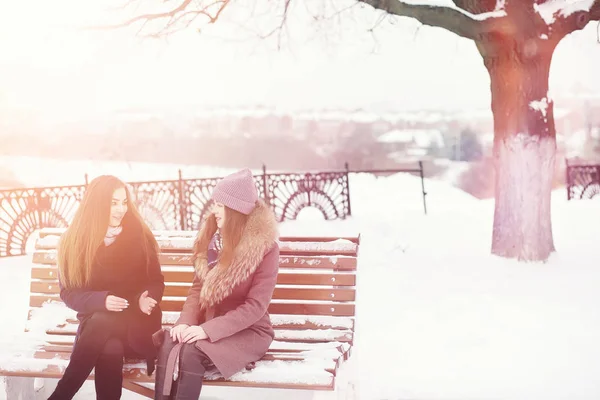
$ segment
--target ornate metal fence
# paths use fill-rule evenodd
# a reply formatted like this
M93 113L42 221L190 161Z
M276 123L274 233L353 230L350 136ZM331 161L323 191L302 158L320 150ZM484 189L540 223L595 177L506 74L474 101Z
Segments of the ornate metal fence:
M35 230L44 227L66 227L72 218L82 198L85 186L65 186L63 187L54 187L0 191L0 256L24 254L27 239Z
M574 163L567 160L566 167L566 172L567 194L568 200L577 199L590 199L596 196L600 197L600 164L578 163L580 162Z
M423 167L420 162L418 169L373 170L367 171L350 171L348 165L341 171L294 173L268 173L263 165L263 174L254 176L259 193L272 207L279 221L296 219L302 209L312 207L320 210L326 220L343 219L351 215L349 180L349 173L382 173L387 174L401 172L420 173L422 186L424 208L426 213ZM0 190L0 257L25 254L27 241L31 234L38 229L49 227L67 227L73 216L83 196L86 185L5 190ZM210 194L220 178L183 179L180 171L178 180L138 182L130 183L132 193L143 217L153 230L195 230L210 206Z

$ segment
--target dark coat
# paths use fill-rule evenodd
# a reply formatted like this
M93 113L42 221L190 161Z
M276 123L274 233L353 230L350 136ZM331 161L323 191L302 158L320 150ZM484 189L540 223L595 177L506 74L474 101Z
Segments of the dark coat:
M111 245L107 246L102 244L97 253L94 261L90 283L87 287L72 289L66 289L61 285L60 297L68 307L76 311L80 324L77 335L76 340L85 327L85 323L95 312L109 312L105 306L105 301L108 294L128 299L129 307L120 313L112 312L121 324L120 330L127 339L125 344L145 359L153 360L157 354L150 335L162 327L162 312L158 304L150 315L144 314L139 308L138 301L141 294L146 290L153 299L160 303L164 289L164 280L157 254L145 256L142 245L143 238L141 227L124 225L123 230Z

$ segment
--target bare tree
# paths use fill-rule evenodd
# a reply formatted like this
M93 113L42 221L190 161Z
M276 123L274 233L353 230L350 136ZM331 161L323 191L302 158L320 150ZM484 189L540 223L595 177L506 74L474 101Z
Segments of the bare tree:
M560 41L574 31L583 29L591 21L600 21L600 0L452 0L453 6L442 6L426 4L410 4L397 0L356 0L391 15L413 18L425 25L442 28L474 42L491 79L491 106L494 118L495 204L492 247L492 254L527 261L545 261L555 249L551 224L551 195L556 149L556 136L553 112L553 101L548 95L549 72L553 53ZM121 26L139 23L143 25L151 21L163 21L161 28L151 35L161 36L186 27L200 16L210 23L215 23L225 8L234 6L240 0L179 0L178 4L168 11L151 14L141 14L125 22ZM286 21L291 0L280 0L277 4L282 11L280 22L273 32L281 31Z

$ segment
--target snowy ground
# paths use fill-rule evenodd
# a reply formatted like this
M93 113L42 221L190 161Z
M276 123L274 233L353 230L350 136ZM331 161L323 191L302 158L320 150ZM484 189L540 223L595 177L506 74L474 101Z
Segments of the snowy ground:
M420 180L402 175L377 179L367 175L357 175L351 181L353 219L323 223L312 210L304 210L299 221L282 223L282 232L332 234L361 233L362 239L359 267L356 349L353 358L360 400L425 399L600 399L600 313L597 305L600 299L600 203L594 200L566 202L564 190L555 192L553 199L553 225L557 252L547 264L522 264L489 256L493 207L492 201L480 201L441 182L427 181L429 216L424 216L419 194ZM19 322L0 325L0 340L20 331L26 315L29 272L26 258L0 261L0 299L6 319ZM300 400L310 398L307 393L207 388L202 398L211 399L239 398ZM88 384L77 398L94 398L92 385ZM124 398L138 398L128 394Z

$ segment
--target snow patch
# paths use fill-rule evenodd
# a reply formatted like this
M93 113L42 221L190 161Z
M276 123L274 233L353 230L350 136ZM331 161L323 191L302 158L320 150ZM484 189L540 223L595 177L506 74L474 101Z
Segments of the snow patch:
M279 242L280 247L282 250L303 251L355 251L357 247L356 244L346 239L338 239L333 241L327 242L295 242L291 241Z
M62 373L70 361L62 359L56 357L51 359L39 359L33 358L33 352L30 354L15 353L11 350L4 352L0 357L0 369L4 369L12 371L35 372L44 372L50 365L57 366Z
M311 323L317 326L332 326L349 329L353 328L353 319L346 317L320 316L301 316L291 315L275 314L270 316L271 321L274 326L289 325L303 325L307 323Z
M543 99L531 101L529 104L530 108L536 111L538 111L542 114L544 118L547 118L547 112L549 104L548 97L541 98Z
M38 239L37 242L38 248L43 248L48 249L57 247L59 243L60 237L59 235L48 235Z
M243 381L289 383L300 383L320 385L327 385L331 383L333 375L324 369L333 367L333 362L330 360L325 360L317 358L301 361L284 361L280 360L270 361L257 361L255 369L248 371L243 371L234 375L229 379L232 381Z
M55 328L60 325L64 325L68 319L76 319L76 312L69 308L62 302L50 301L42 305L44 306L37 308L33 308L31 311L31 317L27 322L27 327L29 334L37 335L41 337L45 336L47 330Z
M557 16L562 17L567 17L576 12L585 11L589 11L595 0L549 0L541 4L534 4L534 9L543 19L548 26L555 22Z
M342 336L346 339L352 339L352 332L342 331L335 329L306 329L304 330L275 330L275 338L279 340L326 340L328 341L337 339Z

